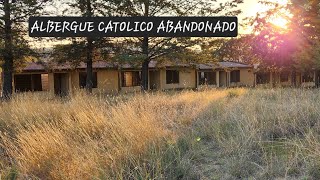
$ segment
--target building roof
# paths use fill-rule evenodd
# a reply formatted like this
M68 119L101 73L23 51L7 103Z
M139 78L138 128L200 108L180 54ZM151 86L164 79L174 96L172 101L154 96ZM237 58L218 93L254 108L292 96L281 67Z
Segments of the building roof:
M59 70L78 69L85 69L86 67L86 63L82 62L76 67L71 63L69 62L67 62L62 64L54 63L49 64L47 65L51 68L48 69ZM95 69L112 68L118 67L112 63L104 61L95 61L94 63L93 61L92 67Z
M214 63L198 64L176 63L159 63L156 61L150 61L149 66L149 68L166 67L191 67L189 66L195 65L198 69L203 70L219 69L230 68L251 68L254 66L236 62L220 62ZM22 67L22 71L43 71L51 69L52 70L60 70L81 69L85 69L87 65L83 62L82 62L76 67L71 63L65 63L61 64L55 63L43 63L29 62L23 69ZM136 66L129 64L122 64L120 65L116 63L114 63L103 61L97 61L93 62L93 68L95 69L116 68L120 67L123 69L141 68L141 66Z
M25 67L22 68L23 71L45 71L46 69L45 67L42 63L30 62L28 63L27 63Z
M174 67L189 67L193 64L182 63L176 62L169 63L171 62L160 62L153 60L152 59L149 63L149 68L153 69L154 68ZM129 64L130 63L125 64L117 65L123 69L142 68L140 67L142 67L139 63L139 65Z
M224 61L222 62L212 63L202 64L198 64L197 66L201 71L201 69L204 70L218 69L233 68L251 68L254 66L246 64L237 62L232 62Z

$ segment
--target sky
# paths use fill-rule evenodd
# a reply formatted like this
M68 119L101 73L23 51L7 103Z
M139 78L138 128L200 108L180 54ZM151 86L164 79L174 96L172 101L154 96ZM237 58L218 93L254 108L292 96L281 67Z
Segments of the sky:
M260 2L259 4L259 0L244 0L244 3L239 6L241 9L242 10L242 14L238 16L239 22L239 24L242 24L241 19L245 18L246 17L250 17L255 16L259 11L259 13L267 11L270 7L263 5ZM282 26L286 25L287 22L281 17L276 17L273 19L273 23L275 23L275 25ZM249 26L248 28L240 28L239 32L240 34L244 34L251 33L252 30L251 30ZM289 0L273 0L271 1L276 2L280 4L280 5L284 5L288 3Z
M243 27L240 25L244 23L243 18L255 16L258 12L262 12L268 10L268 7L265 6L259 3L259 0L244 0L244 3L239 5L239 7L242 11L242 13L238 16L239 26L239 34L247 34L251 33L252 29L249 27ZM62 2L60 1L55 0L55 6L57 7L51 7L47 9L52 13L50 14L52 14L56 16L63 15L62 10L67 8L68 7L67 5L63 5L59 2ZM48 47L52 46L55 44L68 43L68 41L59 41L57 42L52 42L37 44L39 43L34 44L35 46ZM289 0L272 0L280 3L285 4ZM223 2L226 0L218 0L217 4L218 3ZM64 2L67 2L71 0L69 0L64 0Z
M239 5L239 8L243 11L241 12L243 13L238 16L239 22L240 24L242 19L249 16L255 16L257 12L265 11L269 8L260 4L259 5L259 0L244 0L244 3ZM57 7L51 7L47 9L53 14L57 16L60 15L62 15L62 9L65 9L69 7L65 4L66 1L67 2L73 1L71 0L62 0L65 2L60 4L61 1L58 1L56 0L55 5ZM246 33L250 32L248 30L240 29L240 33ZM282 2L287 2L287 0L275 0L273 1ZM224 2L227 0L218 0L217 3L218 5L220 2Z

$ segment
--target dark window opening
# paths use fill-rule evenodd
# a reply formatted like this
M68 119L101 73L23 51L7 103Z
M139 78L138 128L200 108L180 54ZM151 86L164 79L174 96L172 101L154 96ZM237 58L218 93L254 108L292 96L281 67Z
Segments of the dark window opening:
M177 70L166 70L166 84L179 84L179 71Z
M140 86L141 84L141 72L139 71L129 71L125 72L122 72L122 86L125 87Z
M54 91L56 95L61 96L67 96L69 93L69 75L66 73L55 73L54 76Z
M80 88L84 88L86 87L86 83L87 73L85 72L79 72L79 84ZM93 72L92 84L92 88L97 88L97 72Z
M216 72L199 72L199 84L202 85L215 85L216 83Z
M236 71L231 71L231 74L230 77L231 75L230 79L231 83L235 83L240 82L240 70L234 70Z
M20 75L14 75L14 77L15 91L18 92L37 91L42 91L42 85L41 74L22 74Z
M258 73L256 77L256 80L257 84L266 84L270 82L270 74L267 72L260 72L262 73Z
M289 73L287 72L281 72L280 77L280 81L283 82L288 82L289 80Z
M314 80L313 73L309 72L305 72L302 77L302 82L313 82Z

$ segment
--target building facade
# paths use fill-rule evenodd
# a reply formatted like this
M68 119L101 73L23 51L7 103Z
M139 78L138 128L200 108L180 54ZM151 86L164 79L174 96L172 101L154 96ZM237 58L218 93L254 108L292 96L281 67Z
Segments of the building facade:
M286 70L279 72L270 72L258 71L251 65L233 62L222 62L202 64L159 64L155 61L149 62L149 90L156 90L187 89L195 89L239 87L313 87L317 85L319 81L316 71L305 72L303 73ZM86 84L86 66L84 62L75 67L70 64L42 64L31 62L19 71L14 73L13 86L15 92L36 91L48 91L53 94L60 95L69 95L84 88ZM141 87L141 68L129 65L119 65L101 61L93 62L93 92L110 94L125 93L140 91Z

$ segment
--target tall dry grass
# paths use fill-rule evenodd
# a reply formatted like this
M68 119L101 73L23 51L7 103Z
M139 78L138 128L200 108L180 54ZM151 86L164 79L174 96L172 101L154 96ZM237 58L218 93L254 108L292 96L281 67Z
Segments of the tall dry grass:
M0 153L0 172L2 176L13 178L70 179L148 178L168 178L170 173L175 176L167 165L177 160L175 156L176 151L171 154L166 152L171 144L175 144L177 140L197 117L204 112L209 105L217 100L227 96L227 91L213 91L195 92L189 91L165 93L127 95L121 96L89 96L79 93L68 99L52 99L48 96L29 93L19 94L10 102L1 102L0 107L0 128L1 134L0 142L1 146ZM169 156L164 160L163 156Z
M0 103L0 129L1 133L0 166L1 177L14 178L67 179L240 179L320 179L320 89L287 89L240 89L170 92L162 92L151 94L136 94L116 96L88 96L80 93L68 99L51 99L47 97L33 94L22 94L17 96L10 102Z
M200 137L203 141L202 148L195 148L193 154L203 153L201 157L194 162L196 168L199 174L205 179L209 177L219 179L236 179L240 178L249 179L320 179L320 90L318 89L252 89L242 96L231 98L226 98L209 107L213 111L208 111L199 118L200 119L193 128L196 132L195 136Z

